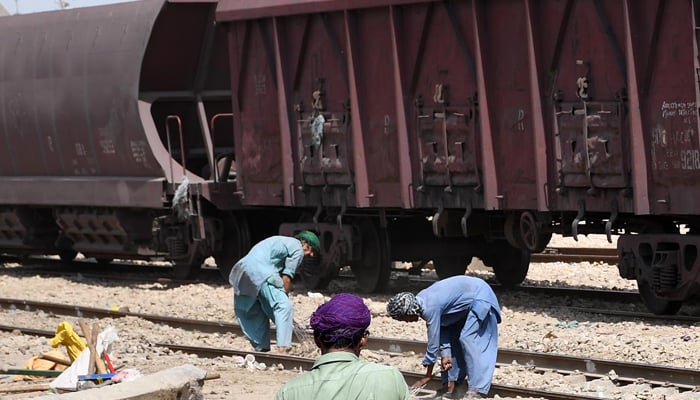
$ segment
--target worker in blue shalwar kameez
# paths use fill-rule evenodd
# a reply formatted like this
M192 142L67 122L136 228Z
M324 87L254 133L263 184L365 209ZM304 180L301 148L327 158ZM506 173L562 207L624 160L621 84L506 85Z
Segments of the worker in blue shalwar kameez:
M431 378L434 364L437 360L438 350L441 354L441 368L448 373L442 375L444 390L443 398L461 398L455 389L456 385L467 377L468 387L467 398L485 397L489 392L496 362L498 347L498 325L501 321L501 313L498 301L491 287L481 279L462 275L449 278L436 282L416 295L406 292L400 293L392 297L387 304L387 311L392 318L407 322L414 322L421 318L426 322L428 343L426 353L422 363L427 368L425 376L412 386L419 387L427 383Z
M276 343L278 352L285 353L290 350L293 331L293 307L288 295L291 289L291 282L304 257L317 257L320 253L320 241L313 232L303 231L294 237L280 236L272 236L258 243L240 260L234 265L228 279L234 290L234 310L244 333L256 351L270 351L270 320L274 321L276 328Z

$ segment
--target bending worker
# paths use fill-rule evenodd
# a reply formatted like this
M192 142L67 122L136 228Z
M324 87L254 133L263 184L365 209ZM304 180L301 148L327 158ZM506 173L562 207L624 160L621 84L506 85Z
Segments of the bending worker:
M410 397L407 385L400 371L394 367L359 360L360 352L367 342L369 334L367 329L371 321L370 311L361 298L351 294L341 293L319 307L311 316L310 324L313 329L314 339L322 354L315 362L311 370L287 382L276 395L276 400L329 400L333 399L356 400L376 399L381 400L408 400Z
M441 353L441 368L448 373L442 375L445 393L442 398L459 398L456 388L467 375L468 389L467 398L483 397L488 394L495 367L498 348L498 324L501 320L501 311L496 297L490 286L484 280L477 278L463 275L448 278L436 282L416 295L406 292L399 293L391 298L387 304L387 311L393 319L408 322L414 322L421 318L426 322L428 343L426 353L421 365L427 368L425 376L412 386L419 387L427 383L431 378L434 364L437 359L438 349Z
M290 350L293 330L293 307L288 295L291 289L291 281L304 257L317 257L320 253L320 241L313 232L303 231L294 237L280 236L272 236L258 243L240 260L235 264L228 278L234 292L234 309L242 330L256 351L270 351L270 320L274 321L276 328L276 343L278 352L286 353Z

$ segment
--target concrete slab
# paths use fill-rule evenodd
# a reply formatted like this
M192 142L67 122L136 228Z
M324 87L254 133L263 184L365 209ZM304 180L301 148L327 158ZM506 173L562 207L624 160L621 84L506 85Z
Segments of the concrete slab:
M52 394L35 398L41 400L92 400L96 399L105 400L173 400L179 399L198 400L203 399L201 389L207 372L191 365L183 365L143 376L133 382L125 382L76 392L61 394Z

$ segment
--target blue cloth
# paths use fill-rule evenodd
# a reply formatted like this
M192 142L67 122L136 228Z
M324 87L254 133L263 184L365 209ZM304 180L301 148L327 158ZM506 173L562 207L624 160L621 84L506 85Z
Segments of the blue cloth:
M466 321L466 318L450 326L441 328L441 336L443 336L442 342L449 342L452 354L463 354L463 348L460 342L460 335ZM465 357L453 357L452 359L453 367L446 373L442 373L441 378L443 385L449 381L461 384L466 379L467 369Z
M453 370L448 371L448 379L457 381L464 373L465 364L469 388L485 394L489 391L494 370L498 348L498 329L497 324L501 322L501 310L494 292L486 282L481 279L464 275L448 278L437 282L417 294L416 298L423 310L421 316L426 322L428 342L425 356L422 362L424 366L431 365L437 361L437 354L439 350L442 357L453 357ZM458 340L460 349L455 345Z
M276 331L276 345L282 347L290 347L293 333L293 311L292 304L284 290L280 281L279 285L273 282L277 281L272 278L262 284L258 296L254 297L242 295L234 295L234 310L244 333L256 351L268 351L270 347L270 320L275 321Z
M299 240L284 236L273 236L260 242L253 247L248 254L236 263L228 279L234 290L234 310L243 331L256 351L266 351L270 349L270 320L275 321L276 331L276 344L280 347L290 347L293 333L293 311L292 304L284 289L281 274L287 275L293 278L297 268L303 259L303 249Z
M234 287L234 293L249 296L257 296L258 292L265 281L272 276L287 275L292 279L304 256L301 242L297 239L284 236L272 236L258 243L240 260L234 266L229 276L229 283Z

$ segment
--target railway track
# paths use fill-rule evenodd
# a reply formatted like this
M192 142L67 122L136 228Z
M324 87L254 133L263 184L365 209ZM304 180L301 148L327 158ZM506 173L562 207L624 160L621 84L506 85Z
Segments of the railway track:
M700 371L674 368L654 367L637 364L620 363L612 361L580 358L576 357L551 355L509 350L499 350L498 367L503 367L515 361L534 368L541 372L552 370L562 374L571 374L584 369L587 380L602 378L606 375L603 371L597 371L603 368L616 368L619 377L618 381L621 385L632 384L643 378L647 384L658 386L671 384L683 391L692 390L699 378ZM281 365L286 369L294 369L309 370L313 364L314 359L304 357L257 352L243 350L181 345L166 343L158 343L157 345L173 351L186 353L208 358L223 357L232 357L252 355L256 361L271 365ZM490 396L513 397L533 397L556 400L570 399L577 400L586 400L597 399L597 397L572 393L565 393L499 384L492 384ZM373 338L369 343L368 350L377 350L377 346L385 346L389 342L401 342L401 348L425 347L425 343L385 338ZM0 325L0 330L10 331L52 338L54 332L28 328ZM434 377L425 388L427 394L433 393L441 387L440 377ZM407 382L412 382L420 378L423 374L407 371L401 371ZM504 357L514 359L508 363L501 362ZM631 377L625 377L623 373L629 373ZM379 342L372 346L371 342ZM633 378L635 374L640 376Z
M309 370L316 359L296 356L276 354L268 352L258 352L242 350L194 346L187 346L164 343L159 343L156 345L173 351L186 353L208 358L245 356L252 355L256 361L270 365L281 365L286 369L294 369ZM497 395L504 397L533 397L554 400L572 399L577 400L589 400L598 399L597 397L568 393L564 393L505 385L493 384L490 392L492 396ZM46 337L52 337L55 333L36 329L0 325L0 330L10 331ZM441 386L440 377L434 377L425 387L420 395L433 396ZM424 375L408 371L400 371L407 382L413 382Z
M243 354L250 354L254 355L256 360L270 364L281 364L286 368L300 368L308 371L316 360L307 358L292 356L278 355L269 353L249 352L244 352L228 349L187 346L182 346L162 343L158 345L168 348L173 351L179 351L205 357L237 356ZM520 387L508 385L492 384L489 394L491 397L497 395L503 397L532 397L545 399L558 400L570 399L575 400L587 400L598 399L598 397L569 393L564 393ZM439 377L433 377L424 389L426 395L434 394L441 386L441 381ZM423 376L423 374L406 371L401 371L406 381L410 383L417 380Z
M653 366L639 363L619 362L618 361L507 349L501 348L499 352L497 362L501 368L514 364L528 366L539 371L555 371L562 374L570 374L577 370L583 372L589 380L601 378L614 369L621 384L631 384L641 379L652 385L660 386L671 383L683 390L691 390L700 385L700 371L693 369ZM228 322L187 319L157 315L107 310L80 306L1 298L0 308L34 311L84 318L116 318L130 316L177 328L211 334L216 333L221 334L232 333L242 335L240 325ZM426 342L392 338L372 337L365 350L396 355L415 354L422 354L426 347ZM171 350L188 352L209 357L246 354L250 351L182 346L170 344L161 344ZM0 325L0 331L18 331L26 334L49 337L53 337L54 332L6 325ZM283 365L287 368L309 367L313 361L298 357L282 358L274 361ZM268 363L267 357L275 356L268 353L254 353L256 359ZM412 379L411 375L406 376Z
M178 280L169 278L169 267L160 265L120 262L115 263L109 268L100 267L92 260L77 260L66 264L57 259L43 258L31 258L41 263L21 267L7 268L17 275L32 275L36 274L65 277L69 279L70 274L75 274L76 279L90 279L98 281L113 281L116 276L119 281L140 282L157 282L168 285L177 285L195 282L216 285L227 285L221 278L218 270L211 266L204 266L197 280ZM643 305L637 290L612 290L587 288L522 285L512 288L504 289L497 283L491 283L496 293L505 291L509 293L517 292L574 299L602 300L626 305L633 304ZM607 308L585 310L586 312L637 318L691 322L696 322L697 318L680 315L672 316L657 316L647 313L612 310ZM409 290L419 290L435 282L435 277L405 274L405 269L403 274L396 276L396 287L410 286ZM592 256L607 253L615 249L584 248L577 257L584 253ZM574 249L554 248L560 254L573 254ZM23 261L13 257L4 256L6 262L8 258L16 262ZM354 279L354 275L341 276L338 278Z
M31 274L41 274L57 276L64 276L71 273L80 274L83 278L98 279L109 279L117 275L120 280L130 280L134 281L153 280L163 282L183 283L192 282L203 282L226 285L215 266L203 265L196 280L180 280L172 278L171 273L172 268L165 263L140 263L132 261L114 261L106 267L97 263L91 259L77 259L70 262L65 262L53 257L17 257L3 254L0 258L1 263L21 263L21 267L8 268L18 275ZM605 262L612 264L617 262L616 249L598 248L548 248L542 253L532 255L532 262ZM415 283L423 283L426 287L435 281L435 277L426 277L419 274L414 275L409 272L408 280ZM341 269L340 279L356 279L349 269ZM409 270L397 268L396 272L405 273Z
M218 270L214 267L204 265L197 280L179 280L168 278L169 267L150 263L116 262L112 268L103 268L90 259L76 260L70 263L64 263L54 258L38 257L30 259L39 262L19 267L9 267L8 271L17 275L33 275L37 274L64 277L68 279L72 276L80 280L113 281L116 276L119 281L138 282L156 282L166 285L178 285L196 282L214 285L228 285L221 278ZM693 323L698 322L698 317L685 315L659 316L644 312L627 311L627 306L636 304L643 307L640 295L636 290L614 290L558 286L548 286L522 285L512 288L504 289L497 283L490 283L497 293L523 293L539 296L548 296L576 300L599 300L623 305L622 307L604 308L575 308L569 304L566 308L588 313L614 316L631 319L674 321ZM404 269L402 274L396 275L393 290L406 286L405 290L419 290L432 284L436 278L429 275L418 276L406 274ZM581 249L577 256L584 254L591 256L610 255L614 249L599 248L551 248L544 253L572 255ZM24 260L4 255L4 261L22 262ZM340 278L355 279L351 274L347 276L341 275ZM691 305L698 302L689 301Z
M581 248L573 247L569 248L561 247L547 247L540 253L531 254L531 262L567 262L571 263L586 262L599 262L613 265L617 265L618 261L617 248Z
M499 349L498 364L502 374L510 374L518 370L542 376L552 373L562 376L577 371L585 371L584 376L590 381L598 379L607 380L607 372L614 370L620 378L615 381L622 386L642 381L658 387L670 383L684 392L698 386L698 371L674 368L662 369L641 364L637 365L606 360L533 353L507 349ZM47 267L41 266L46 259L38 259L39 263L26 268L20 266L8 267L8 273L20 276L24 274L62 276L69 280L84 281L93 279L106 285L129 286L131 281L143 283L159 282L159 287L175 287L193 282L163 278L163 270L169 267L138 263L119 263L108 269L97 265L91 260L82 260L73 263L67 268L57 260ZM13 299L0 299L0 308L11 308L28 311L41 310L49 314L72 316L83 318L116 318L129 316L150 321L157 324L208 333L231 333L241 337L240 326L228 322L193 320L154 315L118 311L65 304L55 304ZM594 299L618 302L623 304L640 303L637 291L628 291L536 286L522 286L507 292L518 291L540 295L577 299ZM390 358L398 361L398 365L414 365L410 358L425 351L425 342L374 337L368 343L367 350L376 352L379 359L386 360ZM571 311L619 316L626 319L653 319L667 321L672 320L693 323L700 323L700 318L684 316L664 317L643 313L561 306ZM496 385L492 394L501 396L520 397L591 399L596 397L579 396L571 393L557 393ZM177 352L197 354L203 357L216 357L237 354L252 354L248 351L225 348L206 348L163 343L156 344ZM215 286L225 285L214 268L203 268L203 275L194 282ZM297 356L288 364L283 360L266 360L270 353L254 354L257 360L270 364L283 364L287 369L300 362L310 363L314 361ZM35 329L0 325L0 330L10 331L15 330L30 334L51 337L55 333ZM418 277L401 275L401 279L410 281L410 290L434 282L425 275ZM420 375L409 371L405 375L409 383ZM430 387L434 390L440 382L434 381ZM539 388L551 388L555 386L545 384ZM560 304L578 304L567 300ZM522 382L516 379L510 379L505 382ZM403 285L398 279L392 285ZM500 288L496 283L493 288L500 292Z
M567 262L571 263L582 262L598 262L616 265L618 261L617 249L613 248L580 248L548 247L540 253L531 254L531 262ZM54 257L44 257L40 256L20 257L6 254L0 256L0 262L14 262L24 264L31 264L34 260L42 265L22 267L33 271L44 270L48 272L50 268L60 267L62 271L79 271L104 270L105 266L97 263L91 259L77 259L70 262L62 261ZM165 263L156 266L152 263L144 264L128 261L115 260L109 264L110 269L122 272L150 274L151 273L167 276L172 268ZM206 278L220 279L216 268L206 266L201 269Z

